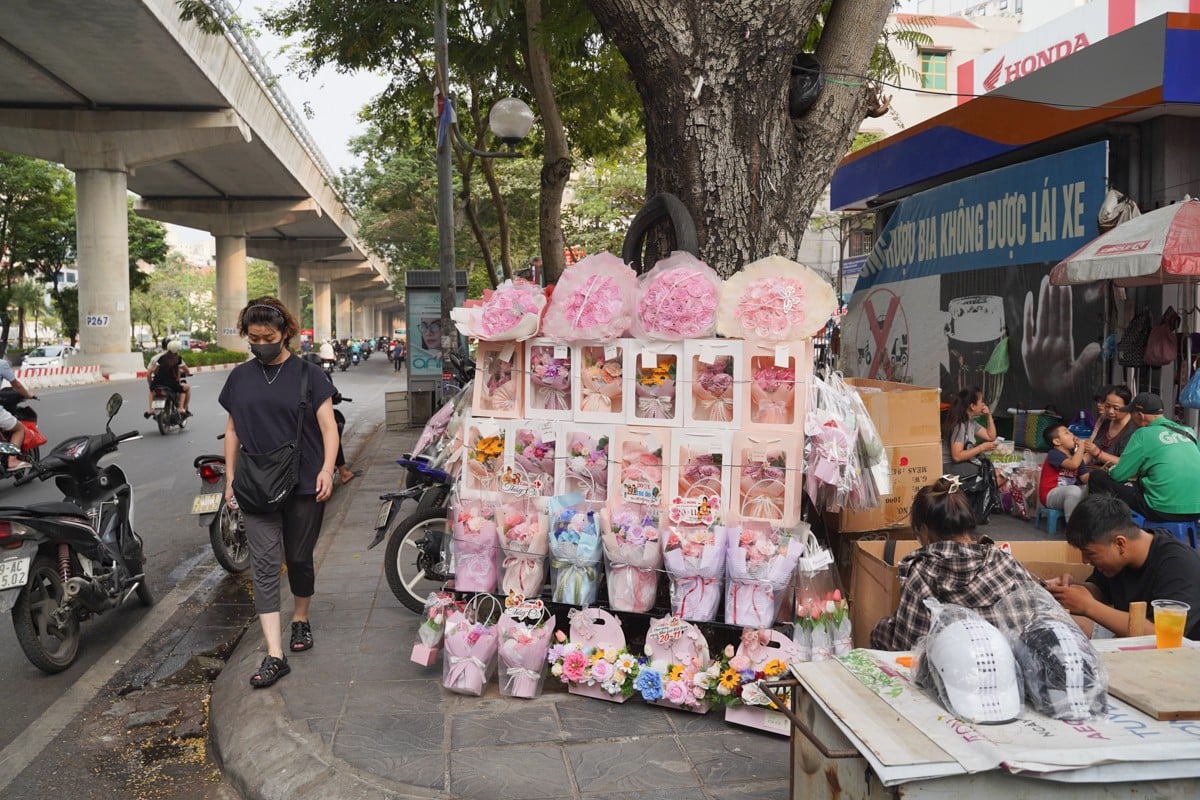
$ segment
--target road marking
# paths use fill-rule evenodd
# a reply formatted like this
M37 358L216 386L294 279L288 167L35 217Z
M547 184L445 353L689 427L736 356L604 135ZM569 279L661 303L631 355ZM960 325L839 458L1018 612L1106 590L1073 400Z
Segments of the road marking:
M190 579L159 600L149 613L95 662L69 689L36 720L26 727L17 738L0 752L0 794L75 718L86 710L99 692L113 677L167 621L181 606L211 572L224 570L214 565L209 571L195 570ZM132 597L129 603L137 602Z

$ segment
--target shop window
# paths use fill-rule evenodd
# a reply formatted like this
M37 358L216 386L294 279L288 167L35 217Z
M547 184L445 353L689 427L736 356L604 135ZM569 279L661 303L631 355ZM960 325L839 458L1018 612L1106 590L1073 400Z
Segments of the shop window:
M926 89L943 91L947 90L947 68L948 54L944 52L923 50L920 52L921 64L921 88Z

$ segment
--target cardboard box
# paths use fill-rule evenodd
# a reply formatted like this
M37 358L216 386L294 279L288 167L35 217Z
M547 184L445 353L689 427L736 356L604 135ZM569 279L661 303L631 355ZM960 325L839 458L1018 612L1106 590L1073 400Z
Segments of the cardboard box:
M883 443L891 446L940 442L941 438L939 389L899 383L858 378L845 378L847 384L860 389L859 393L870 416L875 423Z
M829 524L841 533L882 530L907 527L912 503L916 493L921 487L937 479L942 473L942 454L940 442L911 445L891 446L886 447L892 482L892 494L883 496L881 505L873 509L858 511L844 509L836 518L830 517Z
M897 566L904 557L920 546L918 541L859 541L854 544L850 594L852 627L855 647L869 647L870 632L879 620L892 614L898 606L900 595ZM1070 574L1073 580L1083 581L1092 573L1092 567L1082 563L1079 551L1064 542L1046 541L1021 541L997 544L1007 549L1034 574L1044 579ZM890 547L894 548L891 559L885 560L885 551Z

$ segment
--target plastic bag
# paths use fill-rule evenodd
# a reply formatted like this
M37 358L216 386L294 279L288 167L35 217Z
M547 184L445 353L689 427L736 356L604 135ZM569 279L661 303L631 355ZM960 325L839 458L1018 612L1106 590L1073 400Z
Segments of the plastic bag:
M1180 394L1180 405L1186 408L1195 409L1200 409L1200 370L1196 370L1191 377L1183 389Z
M831 552L819 543L809 529L804 536L804 551L797 564L795 601L795 620L793 636L806 660L819 661L848 653L852 648L852 628L848 605Z
M602 557L602 543L599 517L579 495L561 495L550 500L550 542L552 601L582 606L590 605L595 600L600 574L599 564Z
M499 577L499 552L498 525L496 504L488 500L466 499L456 496L450 502L449 511L453 548L453 564L456 590L464 592L492 592L496 590Z
M649 272L639 278L636 300L636 312L631 323L631 333L635 338L677 341L711 336L716 329L716 314L720 294L721 280L713 269L689 253L678 250L657 263Z

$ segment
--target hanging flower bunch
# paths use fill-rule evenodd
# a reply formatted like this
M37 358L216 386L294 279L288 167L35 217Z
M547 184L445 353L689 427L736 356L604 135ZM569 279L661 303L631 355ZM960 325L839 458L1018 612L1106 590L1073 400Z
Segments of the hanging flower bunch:
M780 342L809 337L823 328L837 307L833 291L828 283L808 267L779 256L771 256L752 263L726 280L722 287L717 329L719 334L728 337L774 342Z

